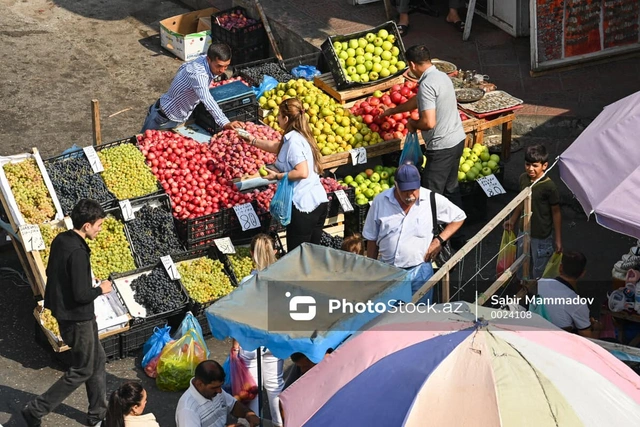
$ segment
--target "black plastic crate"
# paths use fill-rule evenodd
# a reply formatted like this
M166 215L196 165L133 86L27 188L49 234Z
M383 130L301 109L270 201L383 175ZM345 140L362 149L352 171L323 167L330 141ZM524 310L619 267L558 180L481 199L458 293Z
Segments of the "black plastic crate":
M128 357L139 351L147 340L152 336L156 327L160 328L165 326L167 323L166 319L158 319L156 320L133 325L129 331L124 332L120 335L121 357Z
M192 219L187 219L181 220L174 218L178 235L181 240L188 250L203 246L210 246L215 238L221 237L225 234L224 219L227 215L227 209L223 209L218 212Z
M121 344L120 335L112 335L112 336L105 338L100 341L104 349L107 360L113 360L121 358Z
M327 195L329 200L328 207L328 212L327 216L328 218L336 216L340 213L345 213L337 197L333 191ZM355 208L356 203L355 202L356 199L355 194L355 189L350 186L344 191L352 206Z
M376 33L383 28L395 36L395 40L394 44L399 48L398 60L407 64L404 45L400 34L394 21L389 21L372 29L357 32L345 35L331 36L320 46L332 74L338 90L341 90L353 87L360 87L380 83L402 74L409 67L405 66L402 70L398 70L395 74L367 83L347 81L338 60L338 55L334 48L333 43L337 41L342 42L350 39L363 37L368 33Z
M250 122L257 123L259 119L258 110L258 104L250 104L245 106L239 107L225 112L226 117L231 121ZM213 118L202 104L199 104L196 108L193 116L197 125L201 127L211 134L214 135L223 129L217 124Z
M259 43L252 45L240 48L235 48L234 47L230 65L235 66L239 64L243 64L247 63L261 60L265 59L269 57L269 46L265 39Z
M370 208L370 204L360 205L353 203L354 211L345 214L345 236L354 234L355 233L362 233L367 214Z
M211 329L205 313L204 312L197 316L196 317L201 327L204 336L206 337L212 335Z
M272 215L268 212L260 212L257 203L254 199L251 203L258 217L260 224L258 227L244 231L242 231L242 226L233 208L228 209L228 213L225 219L225 229L233 242L250 241L256 234L268 232L270 230L272 222Z
M237 6L232 8L221 11L211 15L211 35L213 39L223 42L230 46L233 51L233 56L236 55L235 49L242 48L261 42L266 43L267 37L264 26L261 20L257 20L257 22L253 24L240 29L235 29L228 30L222 27L218 24L218 20L221 16L233 13L240 13L251 20L245 8Z
M301 65L305 65L314 66L322 73L330 72L331 71L323 54L321 50L316 52L298 56L284 60L284 65L286 70L290 72L294 68Z

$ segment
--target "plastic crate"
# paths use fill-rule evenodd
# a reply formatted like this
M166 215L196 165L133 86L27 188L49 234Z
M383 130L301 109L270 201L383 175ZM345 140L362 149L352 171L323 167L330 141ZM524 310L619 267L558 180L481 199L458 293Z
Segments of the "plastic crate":
M206 337L212 335L211 329L205 313L204 312L197 316L196 317L201 327L204 336Z
M327 195L329 199L328 208L328 212L327 216L328 218L336 216L340 213L345 213L338 199L333 192ZM355 189L350 186L344 191L354 209L356 204L355 201Z
M258 110L258 104L250 104L245 106L239 107L225 112L226 117L231 121L250 122L257 123L259 119ZM194 111L194 117L196 124L204 129L212 135L214 135L223 129L217 124L213 118L202 104L199 104Z
M246 241L250 241L256 234L268 232L270 230L272 222L272 215L268 212L259 213L257 202L254 199L251 203L257 215L261 225L259 227L243 231L240 222L237 217L233 208L228 210L228 214L225 218L225 229L233 242Z
M202 246L209 246L213 243L212 239L221 237L225 234L224 221L227 209L224 209L218 212L192 219L181 220L174 218L178 235L181 240L188 250Z
M301 65L307 65L314 66L322 73L330 72L330 69L321 50L317 52L302 55L287 59L283 61L286 70L290 72L294 68Z
M121 344L120 335L113 335L101 340L100 341L104 349L107 360L113 360L121 358Z
M341 90L354 87L361 87L380 83L402 74L409 67L405 66L402 70L398 70L395 74L367 83L347 81L338 60L338 56L334 48L333 43L337 41L342 42L350 39L363 37L368 33L376 33L383 28L395 36L395 40L394 44L399 48L398 60L407 64L404 45L396 25L394 21L389 21L372 29L357 32L346 35L341 35L331 36L320 46L332 74L338 90Z
M232 57L230 65L234 66L234 68L238 64L243 64L247 63L261 60L265 59L269 57L269 46L265 40L258 44L240 48L234 48Z
M233 56L237 55L235 50L260 43L266 43L267 37L262 21L258 20L256 23L240 29L235 29L228 30L218 25L218 17L232 13L240 13L249 18L246 8L237 6L232 8L221 11L211 15L211 35L213 39L223 42L230 46L233 51Z
M141 349L146 341L151 337L156 327L164 327L167 323L166 319L158 319L154 321L150 321L138 324L132 326L130 330L121 334L120 335L121 357L129 357Z

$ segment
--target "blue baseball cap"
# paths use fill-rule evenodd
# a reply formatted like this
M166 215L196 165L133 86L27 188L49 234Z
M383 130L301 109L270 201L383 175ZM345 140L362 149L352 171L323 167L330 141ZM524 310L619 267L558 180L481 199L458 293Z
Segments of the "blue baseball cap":
M414 165L410 164L403 164L396 170L395 177L395 181L400 191L410 191L418 189L421 187L421 178L420 174L418 170Z

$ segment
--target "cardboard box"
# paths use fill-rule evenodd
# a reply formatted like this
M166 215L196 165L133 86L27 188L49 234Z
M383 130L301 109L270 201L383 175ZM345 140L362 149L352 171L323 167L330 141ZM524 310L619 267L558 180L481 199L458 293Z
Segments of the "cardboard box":
M161 46L171 52L182 60L189 61L194 59L206 52L211 42L211 29L202 31L198 29L200 18L205 17L210 17L214 13L219 11L215 8L209 8L168 18L160 21L160 30Z
M211 29L211 16L206 16L208 17L202 17L200 18L198 23L197 32L208 31L212 30Z

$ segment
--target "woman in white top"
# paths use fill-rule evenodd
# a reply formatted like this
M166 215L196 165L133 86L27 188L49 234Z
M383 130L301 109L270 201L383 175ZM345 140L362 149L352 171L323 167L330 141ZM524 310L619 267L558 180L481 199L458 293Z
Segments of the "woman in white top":
M284 131L284 135L281 141L270 141L248 137L251 144L265 151L278 154L275 164L280 172L269 171L266 180L282 179L288 173L288 180L293 182L293 201L291 221L286 228L287 250L291 251L304 242L319 244L328 208L328 201L326 193L320 181L320 176L323 172L320 161L321 155L305 114L304 108L298 99L290 98L283 101L279 106L278 123Z
M134 381L130 381L125 383L111 394L108 405L106 418L104 423L105 427L159 427L154 415L150 413L142 416L147 402L147 394L140 382Z

